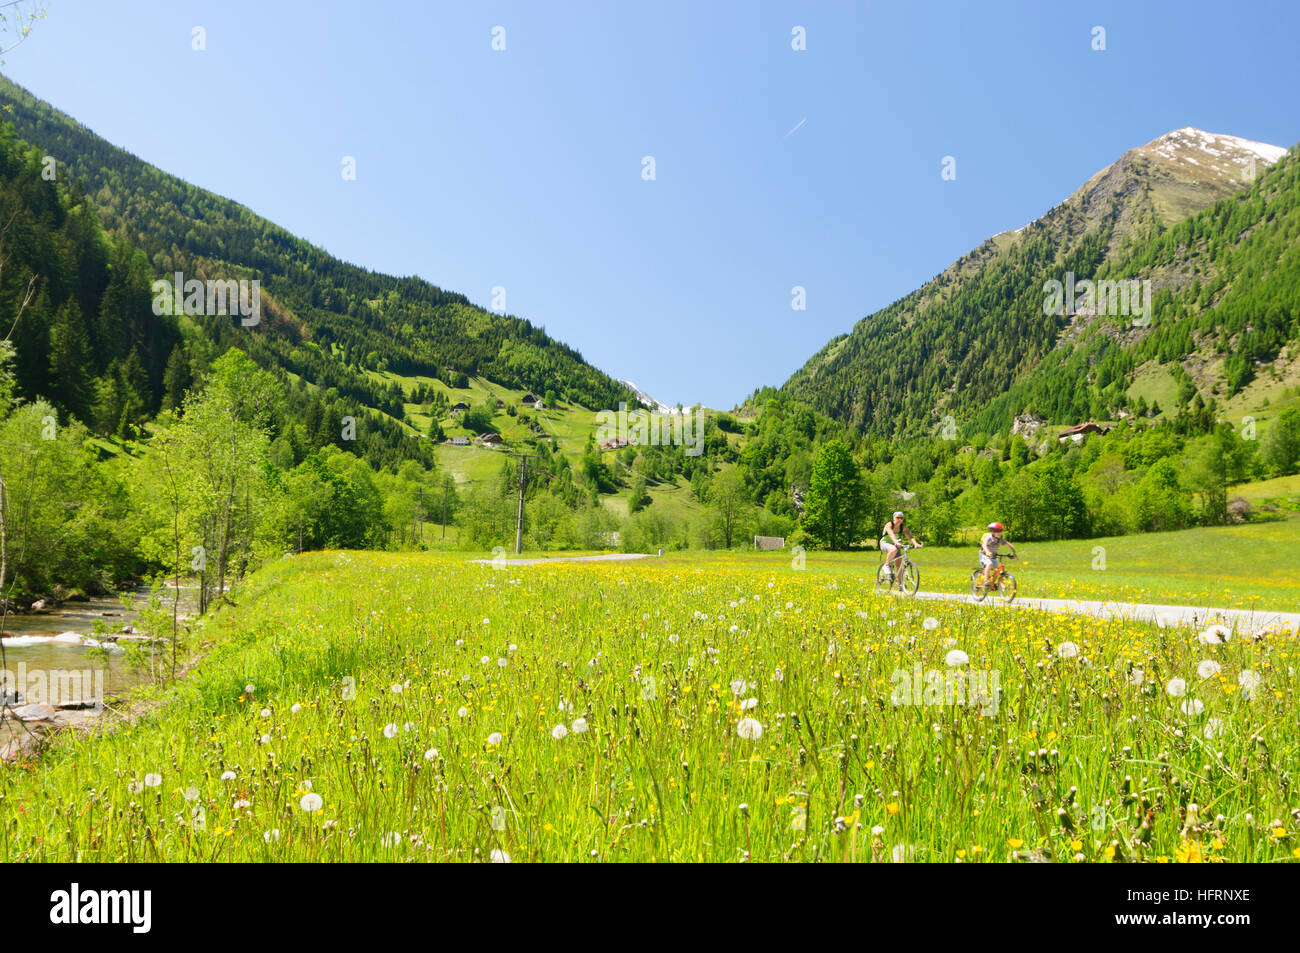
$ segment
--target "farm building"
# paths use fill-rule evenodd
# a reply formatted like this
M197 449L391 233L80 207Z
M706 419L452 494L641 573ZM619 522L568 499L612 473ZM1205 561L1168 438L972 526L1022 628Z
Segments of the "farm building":
M1093 422L1087 422L1064 429L1058 436L1059 443L1070 439L1077 444L1083 442L1087 435L1094 433L1101 434L1107 433L1106 429Z
M480 442L485 446L492 447L500 447L503 443L503 439L499 433L490 433L484 435L480 438Z

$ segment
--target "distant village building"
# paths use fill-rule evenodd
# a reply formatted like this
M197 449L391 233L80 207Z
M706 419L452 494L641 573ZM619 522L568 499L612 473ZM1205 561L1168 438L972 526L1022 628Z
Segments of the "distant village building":
M538 400L533 404L534 408L538 410L545 409L545 404L543 400Z
M450 409L452 414L463 412L469 409L468 405L462 401L453 405Z
M449 442L455 446L468 446L470 442L469 438L464 436L453 436Z
M1071 440L1077 444L1082 443L1087 435L1095 433L1101 434L1107 433L1106 429L1093 422L1087 422L1064 429L1058 436L1058 441L1063 443L1067 440Z
M618 437L615 437L604 440L602 440L599 445L602 450L616 450L628 446L629 441Z
M754 537L754 546L756 550L766 551L783 549L785 545L785 537L757 536Z
M522 403L527 404L534 404L537 402L538 398L530 392L523 395L522 399Z
M503 439L499 433L490 433L482 436L480 441L484 446L495 447L500 447L503 443Z

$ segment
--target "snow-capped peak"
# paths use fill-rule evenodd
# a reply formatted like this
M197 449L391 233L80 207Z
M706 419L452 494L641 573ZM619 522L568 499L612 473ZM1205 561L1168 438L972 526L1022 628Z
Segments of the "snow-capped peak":
M1282 147L1229 135L1211 133L1189 126L1172 131L1145 146L1144 150L1174 161L1190 162L1194 165L1206 164L1214 167L1229 163L1240 166L1253 157L1270 165L1278 161L1288 150ZM1195 153L1203 153L1205 158L1198 162Z
M662 414L677 413L676 407L664 404L655 399L628 380L620 380L638 399L643 405Z

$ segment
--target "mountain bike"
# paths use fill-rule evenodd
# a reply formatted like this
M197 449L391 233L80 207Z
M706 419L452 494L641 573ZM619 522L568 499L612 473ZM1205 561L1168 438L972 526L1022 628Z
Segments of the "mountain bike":
M978 567L972 571L970 582L971 592L977 603L981 602L990 593L997 592L1005 605L1014 601L1016 593L1016 581L1014 576L1005 570L1001 563L1001 559L1016 559L1014 554L997 557L989 571L989 579L986 584L983 579L984 570Z
M916 565L910 560L908 553L915 547L911 544L907 544L902 547L901 554L895 567L891 568L887 560L883 559L876 573L875 592L879 593L896 590L906 595L914 595L919 588L920 574Z

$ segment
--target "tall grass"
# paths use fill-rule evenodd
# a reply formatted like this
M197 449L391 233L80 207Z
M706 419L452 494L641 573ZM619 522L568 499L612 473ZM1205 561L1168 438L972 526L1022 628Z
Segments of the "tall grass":
M0 777L0 855L6 860L492 860L903 860L983 862L1049 856L1059 860L1289 860L1298 854L1293 780L1300 760L1295 689L1296 641L1288 638L1203 644L1193 632L1082 618L878 598L846 574L717 557L704 563L544 564L496 570L448 556L326 552L281 560L256 574L204 634L216 647L149 717L116 732L59 741L39 762L9 766ZM996 672L998 693L950 705L940 691L900 699L897 672ZM1185 695L1169 694L1173 678L1186 680Z

